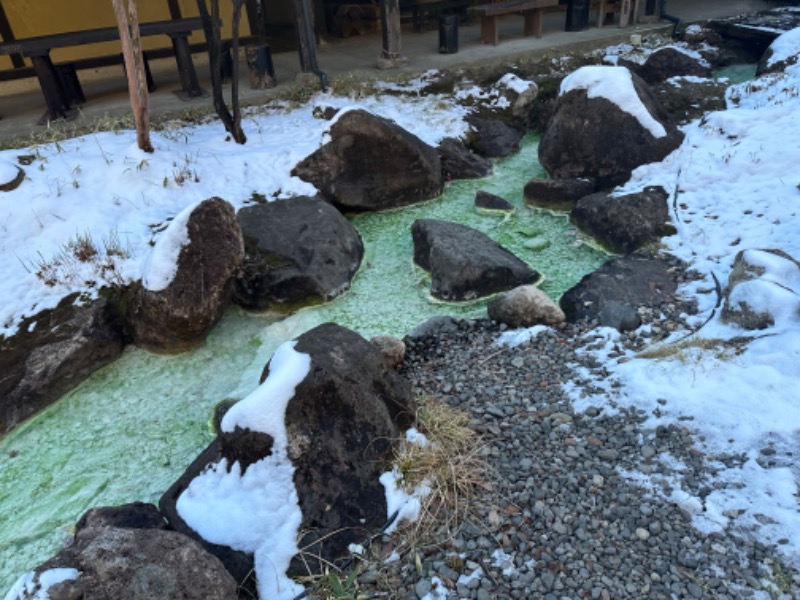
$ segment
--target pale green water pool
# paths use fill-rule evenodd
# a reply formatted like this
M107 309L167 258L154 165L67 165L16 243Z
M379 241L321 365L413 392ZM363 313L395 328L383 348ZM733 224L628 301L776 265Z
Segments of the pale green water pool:
M164 357L129 347L117 362L100 370L57 403L0 440L0 594L4 594L19 576L56 552L81 514L93 506L115 505L136 500L154 502L212 439L208 424L213 405L226 398L241 398L256 386L263 366L278 345L323 322L334 321L368 336L386 334L401 337L431 316L448 314L471 317L485 315L486 301L458 305L435 302L428 296L429 276L413 265L410 226L416 218L437 218L460 222L487 233L546 276L542 288L556 299L588 272L600 266L607 256L582 243L564 215L557 216L524 205L521 191L528 178L544 175L536 158L536 140L530 136L519 153L496 164L494 174L487 179L449 184L442 199L390 213L357 215L351 219L362 235L366 250L364 264L347 294L326 305L304 310L284 320L275 314L252 314L233 307L201 348L183 355ZM502 196L517 206L512 215L478 213L474 207L474 194L479 188Z

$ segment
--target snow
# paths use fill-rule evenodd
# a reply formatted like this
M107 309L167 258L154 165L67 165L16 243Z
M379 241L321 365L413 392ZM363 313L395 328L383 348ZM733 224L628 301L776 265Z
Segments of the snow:
M146 263L154 266L150 285L156 288L168 280L171 270L167 262L149 256L171 223L186 207L217 195L239 209L257 192L270 199L315 194L315 187L291 175L292 167L319 147L331 123L312 117L314 104L339 108L354 105L389 119L435 147L444 137L461 135L468 128L463 119L465 111L451 99L439 96L373 96L357 99L318 93L312 104L296 107L277 105L244 109L242 125L249 141L243 147L227 140L220 122L213 121L189 127L177 124L151 134L155 153L144 153L135 145L135 131L100 132L32 148L0 151L0 166L14 167L20 154L35 156L32 164L22 167L27 179L15 190L0 195L0 335L13 335L24 317L55 306L67 293L78 292L91 299L102 286L143 279ZM67 248L88 231L99 253L98 260L81 262ZM180 235L166 246L175 255ZM123 252L106 252L116 247Z
M37 574L32 571L23 575L8 592L5 596L3 600L15 600L24 598L31 600L49 600L50 595L48 590L52 587L65 581L78 579L82 573L73 568L62 568L49 569Z
M293 481L294 469L287 455L287 436L284 421L285 409L297 386L310 371L310 356L294 350L296 342L286 342L277 349L270 364L270 375L254 392L231 407L222 420L221 429L230 433L237 427L270 434L274 441L271 455L249 466L244 473L239 462L230 465L224 458L194 479L178 499L177 510L186 523L208 541L255 555L255 566L260 597L288 600L303 592L303 587L288 578L285 573L292 558L298 551L296 540L302 517Z
M0 186L11 182L17 177L19 172L19 168L14 164L8 161L2 160L4 161L0 161Z
M767 62L767 66L771 66L781 61L785 61L791 57L800 58L800 27L794 29L781 34L772 42L770 46L772 53Z
M194 203L182 210L170 223L164 233L158 240L145 261L142 281L145 288L151 291L161 291L167 288L176 275L178 259L181 251L189 242L188 221L192 213L199 203Z
M565 78L561 85L560 92L561 96L573 90L586 90L589 98L601 97L617 105L620 109L636 118L644 128L657 138L665 137L667 133L663 126L651 115L640 99L634 87L630 71L626 67L608 66L586 66L577 70Z
M635 193L650 185L662 185L670 194L677 234L663 240L668 251L689 263L704 279L682 285L681 294L698 300L700 313L690 321L696 326L709 321L686 342L678 342L681 331L661 345L675 351L657 359L626 354L623 360L608 357L617 332L598 330L603 342L591 352L606 364L611 376L595 383L604 393L586 398L575 384L564 386L578 408L601 405L608 414L616 407L637 407L649 414L643 433L687 416L700 449L710 457L721 453L745 455L743 466L721 468L716 479L724 485L701 500L682 488L678 471L669 498L687 509L701 532L732 528L774 545L796 567L800 567L800 516L795 495L800 474L791 458L800 452L800 404L797 399L800 364L800 329L796 313L786 312L770 327L733 349L722 341L753 334L720 322L713 277L726 285L736 253L743 250L763 261L772 260L755 250L777 247L800 260L800 118L800 67L792 66L783 74L775 74L729 89L727 109L686 125L684 144L661 163L641 166L617 194ZM218 122L153 132L154 154L139 152L132 131L96 133L54 144L0 152L0 165L15 164L17 154L36 155L20 188L0 195L0 335L14 334L23 318L53 305L73 290L91 296L115 279L95 265L62 257L75 237L88 233L100 251L117 241L125 255L115 257L114 277L126 282L145 278L155 288L169 279L171 259L158 255L184 243L178 228L183 210L211 196L220 195L239 209L255 191L273 199L316 193L313 187L289 174L296 163L319 147L331 123L312 117L312 106L272 108L246 111L243 126L249 142L243 147L228 141ZM301 588L284 576L300 521L290 464L285 456L282 410L307 367L304 357L288 344L277 349L270 376L264 384L228 412L221 426L229 431L239 423L276 437L276 452L245 470L221 461L195 480L179 499L179 512L207 539L256 553L256 567L265 598L292 598ZM335 108L356 105L391 119L430 144L465 132L464 111L447 98L380 95L355 100L320 94L313 102ZM605 97L639 119L657 138L665 134L635 95L628 70L616 67L584 67L565 79L561 90L586 89L592 97ZM390 511L410 520L419 509L419 499L403 490L395 471L382 476ZM785 308L797 300L783 288L763 300ZM539 331L509 332L502 343L521 344ZM642 472L628 475L656 493L660 485ZM775 449L775 465L760 460L764 447ZM49 284L36 272L52 268L58 276ZM22 590L32 581L24 576L13 589Z

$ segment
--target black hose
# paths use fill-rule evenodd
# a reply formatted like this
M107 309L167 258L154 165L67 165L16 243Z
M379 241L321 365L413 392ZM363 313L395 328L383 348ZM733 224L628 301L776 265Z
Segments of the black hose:
M665 11L666 0L660 0L660 10L659 10L661 18L669 21L674 24L673 30L671 34L673 38L677 36L678 30L683 21L679 18L668 14Z

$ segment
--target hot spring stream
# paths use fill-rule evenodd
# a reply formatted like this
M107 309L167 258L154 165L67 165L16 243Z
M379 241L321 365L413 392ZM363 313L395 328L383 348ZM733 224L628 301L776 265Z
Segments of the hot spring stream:
M422 217L456 221L483 231L545 275L542 289L555 299L605 260L607 256L582 242L564 216L525 206L521 192L527 179L544 174L536 158L537 138L527 137L520 152L495 164L495 173L487 179L450 183L441 199L390 213L358 215L351 220L364 240L366 255L349 293L326 305L307 309L287 318L274 314L252 314L233 307L201 348L179 356L157 356L130 346L115 363L100 370L58 402L0 440L0 590L3 596L17 578L56 552L81 514L91 507L138 501L155 502L213 437L208 424L214 405L226 398L240 399L255 388L264 365L278 345L323 322L334 321L369 337L380 333L400 337L434 315L484 316L486 300L462 305L441 303L428 296L429 276L412 264L411 222ZM473 197L479 188L503 196L517 207L512 215L477 212Z

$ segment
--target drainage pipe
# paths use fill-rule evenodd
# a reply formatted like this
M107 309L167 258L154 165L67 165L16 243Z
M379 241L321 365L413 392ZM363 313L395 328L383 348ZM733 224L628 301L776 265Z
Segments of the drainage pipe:
M680 18L670 15L665 12L666 0L660 0L660 10L659 8L660 17L673 23L674 25L672 33L672 37L676 37L680 26L682 22Z

